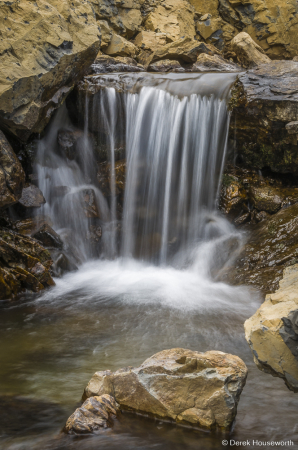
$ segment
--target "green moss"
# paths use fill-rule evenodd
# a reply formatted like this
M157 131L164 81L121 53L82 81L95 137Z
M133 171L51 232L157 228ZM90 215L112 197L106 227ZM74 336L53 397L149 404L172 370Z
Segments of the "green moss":
M238 180L237 179L231 175L227 174L224 174L222 180L222 185L223 187L227 187L231 185L232 183L236 183L234 182Z

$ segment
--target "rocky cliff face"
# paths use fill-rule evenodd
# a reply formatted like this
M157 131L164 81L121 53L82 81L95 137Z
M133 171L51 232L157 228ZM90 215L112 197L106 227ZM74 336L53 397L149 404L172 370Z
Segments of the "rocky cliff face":
M85 0L75 1L64 0L58 1L54 0L30 2L23 0L14 0L8 3L1 0L0 5L1 38L0 46L0 127L25 142L32 133L41 133L48 122L53 112L61 103L77 81L83 76L95 58L100 46L100 30L95 18L93 10L89 2Z

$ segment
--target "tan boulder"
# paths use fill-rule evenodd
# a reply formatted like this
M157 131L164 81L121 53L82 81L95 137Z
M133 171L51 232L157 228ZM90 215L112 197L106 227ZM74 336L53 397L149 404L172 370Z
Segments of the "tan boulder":
M119 15L125 28L125 32L124 34L128 39L133 37L140 29L140 27L142 23L142 17L140 9L127 9L119 8Z
M238 72L242 69L238 65L232 62L228 61L219 55L210 55L203 53L198 56L196 63L193 65L192 70L194 72L204 72L208 71L219 72Z
M202 53L205 53L210 55L219 54L219 52L214 46L192 39L188 37L184 37L174 42L157 49L152 55L150 63L153 62L164 59L174 59L179 61L183 61L187 63L193 63L197 61L197 57Z
M84 75L98 52L100 44L100 31L97 24L90 3L86 0L47 0L38 0L31 2L24 0L13 0L9 2L0 2L0 22L7 25L2 27L0 45L0 101L1 105L0 118L1 126L25 141L33 133L40 133L49 120L53 112L61 103L77 81Z
M77 408L75 412L68 419L64 428L64 432L68 434L84 434L98 432L99 430L111 427L113 423L113 419L115 419L119 413L119 406L115 401L113 397L109 395L104 395L100 396L97 396L87 399L80 408Z
M156 62L149 65L148 70L148 71L153 72L167 72L171 71L176 72L185 72L185 69L180 65L179 61L171 60L161 60Z
M279 289L273 294L267 295L265 301L254 315L244 323L245 337L250 346L254 356L254 360L259 369L274 376L283 378L288 388L294 392L298 392L298 352L297 348L298 334L298 264L285 268Z
M231 427L236 415L238 402L247 377L247 369L244 363L239 357L216 351L201 353L194 351L178 348L162 351L149 358L137 368L128 367L112 373L112 371L96 372L88 384L84 392L84 398L106 394L113 395L120 407L134 412L180 423L209 429L216 428L227 430Z
M133 42L139 49L144 50L150 50L148 51L153 52L159 47L161 47L167 44L167 37L166 33L156 33L152 31L146 31L142 30L136 37Z
M271 62L270 58L266 55L263 49L245 32L241 32L236 36L232 39L231 45L234 52L236 53L238 62L245 68L252 68L261 64L265 64Z
M175 41L183 36L194 38L196 34L194 20L194 8L185 0L166 0L157 6L147 17L145 23L145 29L148 31L166 33L169 40Z
M111 41L113 34L113 33L107 21L103 20L101 20L97 22L99 24L101 31L101 49L104 51L108 46Z
M125 56L133 58L136 56L137 50L136 46L121 36L116 34L113 34L112 38L107 48L105 49L105 53L110 56Z
M15 154L13 150L2 131L0 131L0 208L9 206L17 202L21 196L23 187L25 183L25 174L22 167L20 162Z

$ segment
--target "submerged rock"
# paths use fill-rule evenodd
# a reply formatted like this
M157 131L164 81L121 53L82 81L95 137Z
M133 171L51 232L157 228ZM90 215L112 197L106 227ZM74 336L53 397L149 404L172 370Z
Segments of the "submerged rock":
M95 433L105 428L111 427L113 423L113 420L117 418L117 414L119 414L119 406L113 397L109 395L102 395L100 396L95 396L88 399L83 403L81 407L76 409L76 410L69 418L66 423L64 430L67 434L82 434Z
M216 351L201 353L194 351L178 348L162 351L149 358L140 366L136 368L129 367L121 369L115 372L108 371L96 372L86 387L83 399L104 394L113 395L121 408L138 413L193 426L209 429L218 428L224 430L230 429L235 418L240 395L246 382L247 369L243 361L235 356Z
M25 183L25 174L21 165L11 146L7 140L4 134L0 130L0 208L9 206L17 202L21 196L22 190Z
M285 269L283 274L283 278L279 284L279 288L275 293L267 295L265 301L254 315L244 323L245 337L250 346L254 356L254 360L259 369L274 376L282 378L290 390L298 393L298 263Z

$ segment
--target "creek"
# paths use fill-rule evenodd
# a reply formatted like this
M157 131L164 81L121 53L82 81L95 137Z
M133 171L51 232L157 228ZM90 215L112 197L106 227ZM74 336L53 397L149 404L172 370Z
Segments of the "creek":
M199 351L218 350L238 355L248 366L249 376L241 397L231 438L238 440L298 440L298 429L295 418L298 400L281 381L259 371L244 337L243 322L256 311L263 299L258 292L243 286L233 287L217 281L219 274L234 258L246 238L217 211L217 201L228 145L229 114L226 103L236 74L175 74L161 75L139 74L112 74L89 77L77 98L83 123L74 156L66 157L57 144L57 135L62 128L74 133L77 129L64 104L56 114L39 145L36 163L38 182L47 202L41 212L50 218L56 232L62 237L67 256L79 269L55 280L56 286L38 294L25 294L18 302L1 305L0 328L1 344L1 398L5 404L14 396L9 408L3 407L5 420L1 426L1 449L45 449L221 449L224 435L196 430L124 413L113 429L91 437L75 438L59 434L65 421L79 403L84 388L95 371L138 365L151 355L166 348L181 347ZM105 149L109 163L109 195L103 195L98 178L96 145ZM126 176L123 204L119 206L116 166L125 148ZM91 227L102 230L99 243L88 239ZM93 198L93 214L86 214L85 196Z

